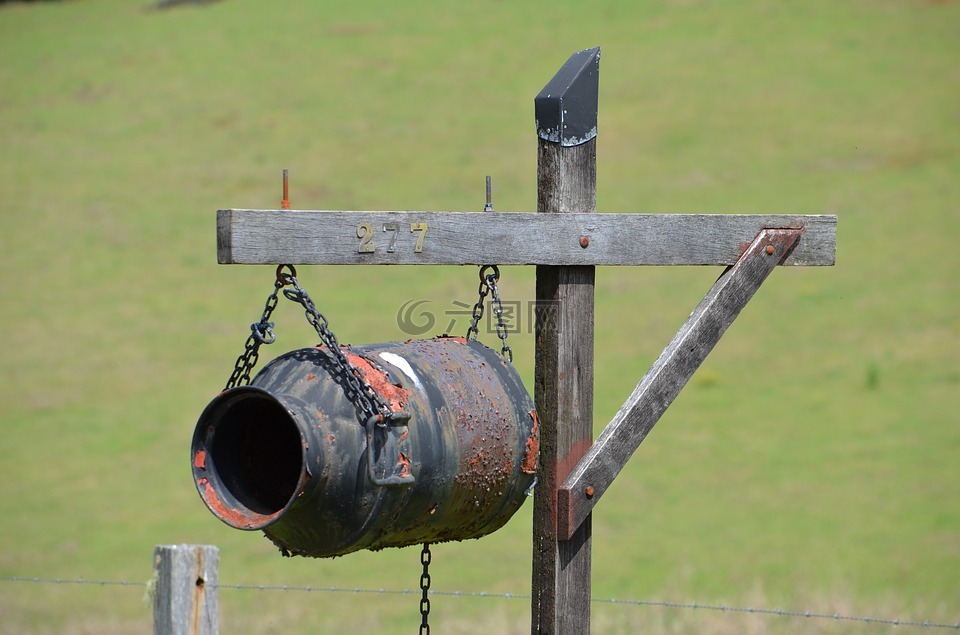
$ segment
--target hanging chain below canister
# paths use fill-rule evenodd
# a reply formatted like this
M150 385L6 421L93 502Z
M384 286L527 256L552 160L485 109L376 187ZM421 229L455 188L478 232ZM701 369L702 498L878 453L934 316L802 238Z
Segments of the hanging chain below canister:
M421 555L422 573L420 579L421 598L420 605L420 611L422 619L420 627L420 635L429 635L430 631L428 620L430 609L429 591L431 583L429 571L429 566L431 562L431 554L428 543L424 543L422 548Z

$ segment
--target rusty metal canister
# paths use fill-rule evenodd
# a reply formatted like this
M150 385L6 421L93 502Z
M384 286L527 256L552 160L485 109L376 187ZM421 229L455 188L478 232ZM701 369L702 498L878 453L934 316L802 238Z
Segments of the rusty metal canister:
M359 550L478 538L502 527L522 504L534 481L538 449L538 425L535 408L516 370L492 349L463 338L439 338L343 348L350 362L389 407L410 417L379 426L363 422L334 359L324 347L295 350L273 360L246 386L225 390L206 407L197 424L192 443L192 470L198 490L208 508L225 523L238 529L261 530L287 555L336 556Z

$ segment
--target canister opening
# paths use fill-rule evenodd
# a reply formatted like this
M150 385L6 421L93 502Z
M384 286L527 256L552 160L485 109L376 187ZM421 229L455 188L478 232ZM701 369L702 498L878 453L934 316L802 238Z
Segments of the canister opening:
M266 392L247 388L238 390L236 394L221 395L221 407L215 409L206 425L207 468L212 468L212 475L207 469L207 476L216 489L223 489L224 499L233 499L237 505L261 516L273 515L283 510L297 493L303 469L303 444L298 426L292 416L280 402Z

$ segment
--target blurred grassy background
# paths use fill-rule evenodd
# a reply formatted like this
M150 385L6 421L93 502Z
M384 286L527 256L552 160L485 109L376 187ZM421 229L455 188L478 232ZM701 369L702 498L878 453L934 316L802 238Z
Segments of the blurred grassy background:
M416 549L363 553L329 561L283 559L263 537L229 529L210 515L189 482L188 447L196 416L223 384L271 285L271 268L216 266L214 210L229 207L275 208L280 200L280 170L291 168L293 206L306 209L482 209L484 175L493 174L497 210L534 210L536 203L533 97L573 51L602 45L597 209L617 212L838 213L838 266L777 270L634 457L594 514L594 596L745 604L957 622L960 618L960 258L954 242L960 228L960 5L950 1L878 0L725 3L691 0L520 3L233 1L153 12L145 1L93 0L2 5L0 14L0 327L4 333L0 365L0 576L146 580L154 544L185 542L220 545L222 582L412 589L420 576ZM598 271L596 421L601 430L720 271L710 268L647 268ZM429 299L437 312L475 299L473 268L301 268L301 278L344 343L403 339L395 314L411 298ZM223 591L221 595L223 633L407 632L419 621L413 596ZM124 633L150 629L141 587L46 586L0 582L0 633ZM529 593L530 505L504 529L483 540L434 547L433 581L437 589ZM850 632L851 625L601 605L594 606L595 632ZM433 627L444 632L527 632L528 601L440 597L433 604ZM314 342L298 310L280 306L276 353ZM501 285L505 297L532 298L533 271L508 267ZM514 345L519 369L532 387L532 337L526 332Z

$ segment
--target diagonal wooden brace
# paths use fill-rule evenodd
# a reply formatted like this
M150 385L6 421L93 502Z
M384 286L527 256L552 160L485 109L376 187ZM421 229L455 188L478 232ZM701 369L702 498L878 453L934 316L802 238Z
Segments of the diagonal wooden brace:
M646 374L614 417L557 491L557 530L560 538L568 541L665 411L773 269L787 257L802 233L803 229L765 229L760 231L738 260L723 273Z

